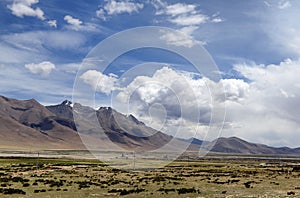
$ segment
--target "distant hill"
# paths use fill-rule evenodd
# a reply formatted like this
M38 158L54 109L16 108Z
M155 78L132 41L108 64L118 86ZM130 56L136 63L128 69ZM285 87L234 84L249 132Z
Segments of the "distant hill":
M268 146L263 144L250 143L246 141L236 137L232 137L226 138L222 137L213 141L206 146L206 147L211 149L209 150L213 152L228 153L249 154L284 154L299 155L300 153L300 148L293 149L291 148L285 147L281 147L277 148Z

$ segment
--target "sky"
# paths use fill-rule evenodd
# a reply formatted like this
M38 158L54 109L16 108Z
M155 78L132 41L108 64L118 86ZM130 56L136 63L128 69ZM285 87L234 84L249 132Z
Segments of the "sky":
M96 107L111 105L122 113L131 113L150 126L173 135L180 131L182 136L186 138L194 136L201 139L213 139L219 136L237 136L248 141L277 146L300 147L300 141L300 60L300 29L299 16L300 2L295 0L253 0L249 1L229 0L196 0L179 1L157 0L136 1L132 0L91 0L87 1L55 0L1 0L0 8L0 94L11 98L24 99L34 98L45 105L61 103L65 99L71 100L85 94L76 92L76 83L80 83L80 89L93 94L89 101L82 100L84 104ZM220 79L214 79L197 69L187 58L169 49L182 49L183 53L199 54L199 58L210 59L218 69L213 71ZM143 47L126 51L113 60L104 68L99 57L109 57L131 45L142 43L141 38L147 38L155 43L159 39L168 49L162 49L150 47ZM137 30L120 42L109 43L104 50L102 43L127 30L142 27L162 27L161 36L155 37L150 30L139 34ZM200 46L200 52L192 50ZM163 28L171 28L169 31Z

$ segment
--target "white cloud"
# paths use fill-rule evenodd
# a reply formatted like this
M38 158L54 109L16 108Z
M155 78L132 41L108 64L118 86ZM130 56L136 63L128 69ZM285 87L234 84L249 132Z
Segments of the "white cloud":
M188 137L193 135L196 131L199 119L205 130L201 131L202 138L203 138L208 129L208 125L210 121L211 105L211 94L207 86L210 82L214 85L209 79L203 78L197 79L193 73L176 71L168 67L163 67L155 72L152 76L138 76L130 83L126 87L120 88L121 91L116 96L115 105L126 111L128 103L132 113L136 115L147 124L157 129L160 129L169 134L175 135L175 134L180 126L182 129L177 136L183 136ZM175 127L174 123L178 123Z
M30 32L21 33L2 35L0 38L3 42L0 48L0 62L8 62L19 63L30 62L33 58L38 62L37 58L45 59L48 55L48 49L51 48L63 50L71 50L76 49L80 50L85 43L86 39L83 35L73 31L32 31Z
M180 31L185 34L187 35L191 35L194 31L198 29L198 26L187 26L182 28L178 31Z
M198 133L197 137L204 138L209 129L213 130L222 123L211 122L211 118L213 110L219 111L226 104L226 117L222 134L224 136L237 136L249 141L262 143L274 146L299 146L300 130L299 105L300 107L300 81L299 77L300 69L300 60L296 61L288 59L277 65L252 65L240 64L234 66L234 70L240 73L243 79L223 79L218 82L211 81L211 80L193 73L175 70L168 67L163 67L157 70L150 76L137 76L130 82L124 82L125 84L117 81L117 77L104 75L94 70L90 70L81 77L84 81L99 91L108 94L113 91L113 107L124 113L132 113L148 125L157 129L173 135L184 137L190 137L194 135L198 128ZM217 113L215 116L223 116ZM212 139L217 137L211 136ZM180 130L179 134L175 134Z
M169 19L169 21L177 25L184 26L190 26L203 24L207 22L209 18L208 16L201 14L198 14L194 15L181 15L175 18L173 18Z
M298 76L300 69L300 61L292 61L288 59L277 65L253 65L249 66L244 64L235 66L235 68L241 75L250 80L247 86L242 84L238 85L245 91L241 92L244 100L239 100L238 103L231 101L226 101L227 111L227 122L236 127L224 128L224 135L234 135L245 138L252 141L257 141L276 146L280 145L295 146L299 146L300 130L299 108L300 102L300 86L299 88L300 80Z
M299 16L300 1L292 1L293 4L290 3L290 1L280 1L279 4L276 4L265 12L258 15L262 22L261 26L270 40L271 47L275 49L285 57L291 57L295 58L299 57L300 53L300 33L299 35L300 28L300 24L298 20ZM279 9L280 6L283 9Z
M55 20L50 20L47 22L50 27L58 28L57 27L57 21Z
M223 19L219 18L214 18L210 21L214 23L219 23L223 22Z
M281 9L286 9L292 6L290 2L290 1L283 0L278 3L278 8Z
M182 31L183 33L188 35L189 37L188 39L184 39L178 35L173 34L169 34L164 36L167 40L167 42L171 42L170 41L176 45L182 44L182 46L188 46L190 47L197 43L193 42L193 33L202 25L209 22L216 23L222 22L222 19L216 15L212 15L213 19L207 15L201 13L198 8L198 5L194 4L178 3L168 5L166 2L158 1L157 0L152 2L152 4L156 10L156 15L162 15L166 17L166 21L170 22L172 24L177 26L178 30ZM205 44L207 43L204 41L198 41L198 43ZM176 35L178 38L178 42L176 42Z
M143 4L130 2L131 1L117 1L111 0L113 1L109 1L104 7L104 8L107 12L109 15L125 13L129 13L129 14L133 12L137 12L141 9L143 8Z
M224 128L222 132L224 136L237 136L253 142L258 142L275 146L299 146L300 130L299 105L300 107L300 81L299 77L300 69L300 60L294 61L288 59L277 65L237 65L233 68L241 74L247 80L237 79L223 79L218 82L214 82L204 77L200 78L191 73L187 72L176 71L168 67L164 67L158 70L151 76L138 76L126 86L117 90L116 100L121 104L113 103L126 112L129 103L130 111L140 119L151 126L173 135L178 124L185 133L186 137L193 135L197 127L200 127L199 137L203 137L208 130L212 111L212 107L217 110L225 104L226 106L226 118ZM221 123L211 123L213 127ZM201 125L196 125L199 119ZM183 112L188 112L188 114L183 114Z
M179 46L183 46L189 48L190 48L197 44L199 42L195 40L190 36L184 33L191 31L186 28L182 33L180 32L167 32L163 34L163 35L159 38L167 42L167 44L172 45Z
M219 82L223 85L226 95L226 100L233 101L237 101L239 102L243 100L247 97L249 96L249 84L239 79L223 79Z
M45 20L44 13L40 8L32 8L32 5L36 4L40 1L38 0L14 0L14 2L10 5L8 5L8 7L12 12L15 16L23 18L25 16L37 17L38 18L42 20Z
M31 73L35 74L39 74L43 76L44 77L50 76L49 75L52 71L53 70L56 68L54 64L50 62L46 61L44 62L42 62L37 64L33 63L29 64L25 64L25 68L29 70Z
M22 68L14 67L10 65L3 69L0 73L0 85L1 83L0 91L1 93L10 97L17 98L27 98L33 97L44 104L57 104L67 98L70 99L72 98L72 84L69 84L68 81L72 81L75 76L65 75L63 77L60 75L51 75L51 78L38 78L35 76L28 75L28 72L24 72L24 68L22 65ZM12 74L14 75L7 75Z
M78 19L71 17L73 16L67 15L64 17L64 19L68 24L72 25L73 28L77 30L78 28L79 30L80 26L84 23Z
M198 13L196 11L196 5L190 4L177 3L175 4L174 4L166 6L165 10L165 14L173 16L176 16L184 14L194 14ZM158 14L162 14L160 13L155 13Z
M69 29L79 31L81 31L96 32L100 31L99 25L92 23L84 23L79 19L73 17L69 15L66 15L64 18L64 19L69 25L68 24L67 29Z
M163 12L163 8L164 9L168 6L167 3L162 0L152 0L151 3L156 10L156 14L162 14L158 12L161 12L159 11Z
M96 13L97 17L98 17L105 21L107 20L106 12L101 8L100 9L96 11Z
M209 20L209 16L202 14L197 10L197 6L193 4L177 3L169 5L165 4L158 8L157 7L156 15L167 15L168 17L168 21L169 21L174 24L180 26L192 26L197 27L194 25L199 25L205 23Z
M168 5L160 1L152 3L156 9L156 15L167 15L167 21L180 27L178 30L184 34L179 33L167 32L160 38L165 40L168 44L178 46L184 46L189 48L194 46L196 43L205 44L205 42L196 41L192 36L193 32L199 28L199 25L206 23L209 19L209 17L205 15L198 13L197 6L193 4L189 4L179 3Z
M96 11L96 15L104 20L106 20L108 16L112 15L123 14L121 13L126 13L130 14L135 12L138 13L139 11L139 10L143 9L144 5L141 3L136 3L129 1L131 0L122 1L108 0L104 6L104 7Z
M94 70L89 70L80 76L80 77L83 81L85 83L91 86L92 86L93 89L99 91L108 95L115 89L115 84L117 80L116 76L114 75L105 75L98 71Z

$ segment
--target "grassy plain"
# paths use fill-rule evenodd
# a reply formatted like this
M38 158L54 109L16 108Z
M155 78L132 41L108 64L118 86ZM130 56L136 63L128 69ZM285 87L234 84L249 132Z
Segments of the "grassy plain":
M69 197L73 198L80 197L186 197L300 197L300 177L299 162L291 160L286 161L246 159L209 159L183 160L175 161L163 168L147 171L127 171L115 169L105 165L97 160L69 159L28 158L18 157L10 158L0 158L0 197Z

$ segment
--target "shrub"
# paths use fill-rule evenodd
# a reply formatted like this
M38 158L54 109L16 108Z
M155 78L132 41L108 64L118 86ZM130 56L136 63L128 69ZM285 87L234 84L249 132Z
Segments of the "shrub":
M162 191L166 193L167 194L169 192L175 192L175 189L172 188L170 189L161 188L157 191Z
M167 180L162 176L156 176L153 178L153 182L159 182Z
M295 195L295 192L291 191L286 193L288 194L286 195Z
M198 192L194 189L196 188L179 188L181 189L177 189L178 194L195 193Z
M5 188L7 189L3 189L0 191L4 194L10 195L11 194L21 194L25 195L27 193L20 189L9 188Z
M246 188L250 188L251 186L251 181L247 181L249 182L245 182L244 184Z

